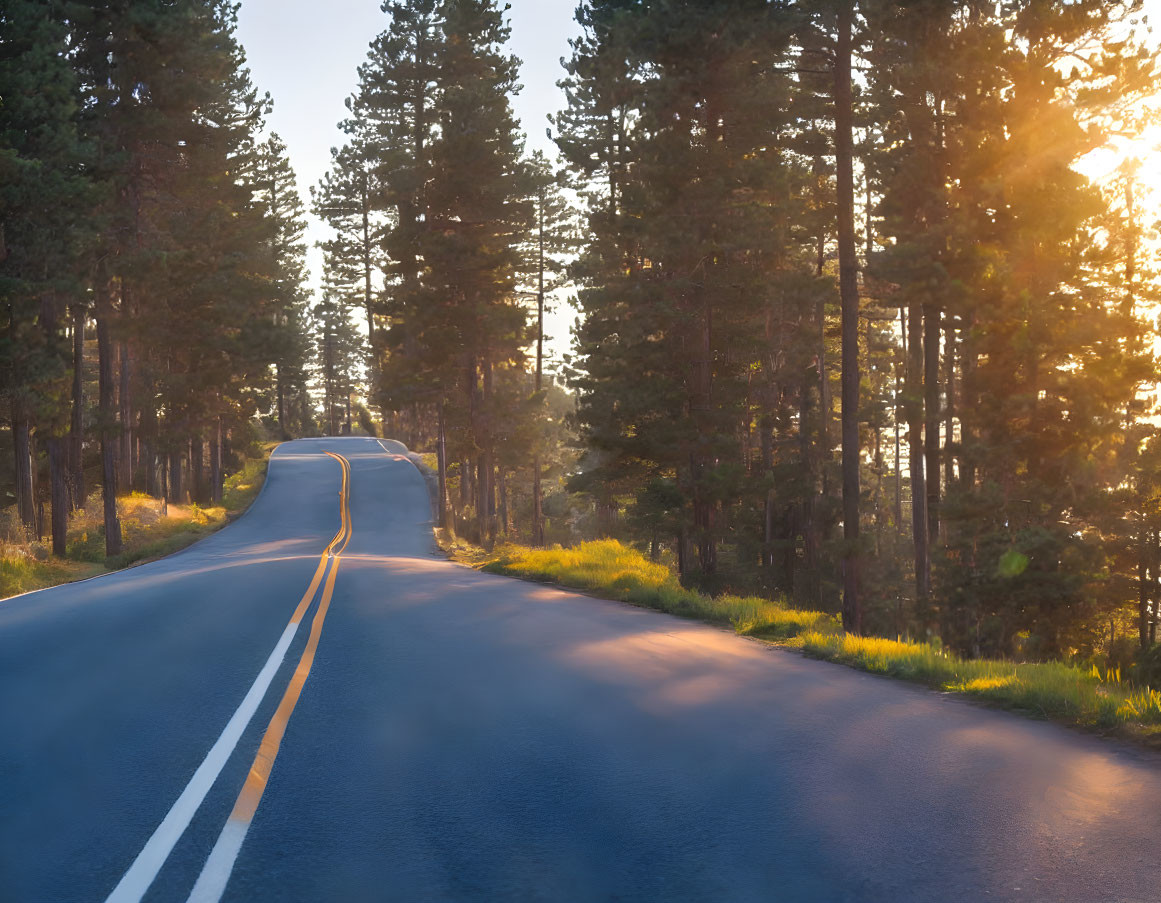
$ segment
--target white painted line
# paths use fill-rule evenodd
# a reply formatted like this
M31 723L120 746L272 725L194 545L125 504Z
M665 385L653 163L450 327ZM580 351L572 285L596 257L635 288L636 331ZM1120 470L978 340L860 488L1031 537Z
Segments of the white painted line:
M286 628L256 679L223 731L176 801L115 888L106 899L106 903L139 903L156 877L170 853L186 829L226 763L263 699L298 629L298 623L291 622Z
M231 876L233 867L251 822L232 819L227 820L188 898L187 903L218 903Z

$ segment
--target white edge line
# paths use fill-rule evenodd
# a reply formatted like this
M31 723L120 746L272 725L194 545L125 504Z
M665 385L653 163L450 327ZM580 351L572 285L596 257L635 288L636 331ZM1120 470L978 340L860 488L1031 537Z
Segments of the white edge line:
M298 623L289 623L256 679L223 731L176 801L117 885L106 899L106 903L137 903L142 899L213 785L257 710L282 662L298 628Z

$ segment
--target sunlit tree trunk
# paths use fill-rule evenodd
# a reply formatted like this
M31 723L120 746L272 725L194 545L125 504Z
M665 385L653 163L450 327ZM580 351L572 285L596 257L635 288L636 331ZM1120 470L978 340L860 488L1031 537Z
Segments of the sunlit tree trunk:
M118 479L116 463L117 427L115 408L115 387L113 369L114 348L109 332L112 313L110 287L107 283L99 286L97 296L96 321L98 348L98 382L99 428L102 462L102 478L103 508L107 556L114 556L122 552L122 534L116 506Z
M859 304L854 217L852 71L852 37L854 9L853 2L842 2L838 8L834 71L834 102L838 248L839 252L842 350L842 451L844 544L843 559L843 626L849 632L862 633L862 614L859 593L859 482L860 453L858 419L859 373L858 353L859 321Z

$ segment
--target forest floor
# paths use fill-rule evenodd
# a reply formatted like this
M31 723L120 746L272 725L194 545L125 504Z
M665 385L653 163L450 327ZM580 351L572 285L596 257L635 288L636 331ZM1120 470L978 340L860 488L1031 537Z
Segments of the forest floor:
M216 531L243 513L256 497L264 481L271 445L263 457L247 459L242 469L225 479L222 506L208 506L168 504L138 492L117 498L125 550L116 556L106 558L101 498L99 491L91 495L86 507L70 516L65 558L56 558L51 555L49 544L42 540L0 539L0 599L96 576L169 555ZM0 522L8 526L0 535L20 536L19 523L13 507L0 512Z
M844 633L837 615L796 609L780 601L727 595L713 597L682 587L669 568L614 540L588 542L572 548L535 549L507 544L490 552L468 545L438 530L439 545L452 559L492 573L541 581L730 628L739 634L867 671L925 685L933 689L1040 718L1161 748L1161 692L1131 685L1116 671L1056 662L1038 663L983 659L963 659L931 643L858 636Z

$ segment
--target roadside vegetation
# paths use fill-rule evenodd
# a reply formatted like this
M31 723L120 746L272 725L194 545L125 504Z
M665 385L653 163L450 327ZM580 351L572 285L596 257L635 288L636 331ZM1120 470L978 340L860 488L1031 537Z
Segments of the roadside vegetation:
M567 548L538 549L505 544L490 554L461 544L444 546L451 556L488 572L547 582L713 624L732 627L737 633L794 648L810 656L925 685L944 692L964 695L1031 715L1086 728L1113 729L1127 736L1161 743L1161 692L1133 682L1115 668L1057 662L1016 662L985 658L965 659L932 643L857 636L843 632L837 615L794 608L782 601L726 594L713 597L684 586L667 566L650 560L638 550L614 540L598 540Z
M99 492L92 495L87 506L70 516L65 557L52 556L49 546L41 540L6 540L0 543L0 599L106 573L171 554L216 531L246 510L260 490L265 478L269 449L265 457L247 459L240 470L225 478L222 504L215 506L169 504L139 492L118 498L117 503L123 538L123 552L106 558L104 528ZM19 517L13 507L0 513L5 526L19 525Z

